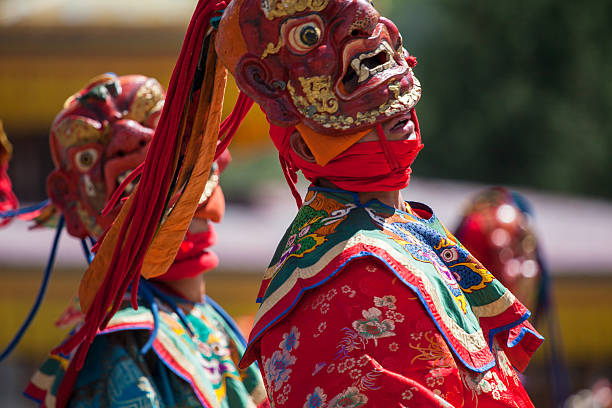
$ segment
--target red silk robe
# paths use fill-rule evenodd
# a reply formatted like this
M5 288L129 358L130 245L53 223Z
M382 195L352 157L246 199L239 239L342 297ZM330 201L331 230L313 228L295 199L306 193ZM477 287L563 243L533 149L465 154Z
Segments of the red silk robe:
M512 365L524 367L539 342L526 338L516 347L511 347L512 331L497 334L492 351L497 362L494 367L481 373L467 369L452 353L433 321L412 290L400 282L384 265L373 258L368 257L353 261L346 266L343 271L325 284L306 292L291 312L262 336L258 361L264 377L270 400L277 407L305 408L366 407L508 407L521 408L533 406ZM534 331L529 323L523 322Z

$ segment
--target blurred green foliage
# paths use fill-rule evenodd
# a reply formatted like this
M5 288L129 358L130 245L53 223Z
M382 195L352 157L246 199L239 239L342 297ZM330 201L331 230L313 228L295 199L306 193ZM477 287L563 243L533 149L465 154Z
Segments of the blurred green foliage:
M549 0L521 0L507 3L484 0L402 0L393 2L386 7L403 35L405 48L419 59L415 72L423 87L423 97L417 108L425 147L414 166L416 176L475 180L488 183L519 185L612 198L612 23L612 2L603 0L587 0L580 2Z

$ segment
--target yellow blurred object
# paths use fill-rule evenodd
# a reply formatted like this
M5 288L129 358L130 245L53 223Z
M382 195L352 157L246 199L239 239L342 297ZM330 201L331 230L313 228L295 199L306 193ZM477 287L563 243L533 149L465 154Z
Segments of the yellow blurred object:
M0 164L7 163L9 162L12 155L13 149L11 144L4 130L2 120L0 120Z
M79 89L93 77L101 72L114 72L118 75L139 74L157 78L164 87L168 85L184 35L184 28L144 28L137 30L125 28L102 29L96 28L83 29L58 27L52 29L33 27L26 29L17 27L12 29L0 28L0 35L7 43L0 42L0 87L2 94L0 109L5 126L10 127L14 139L28 135L38 134L41 138L48 136L48 129L69 95L74 89ZM232 148L255 154L258 146L270 146L265 115L258 109L252 109L244 120L232 142ZM233 78L228 78L223 116L228 116L239 94Z

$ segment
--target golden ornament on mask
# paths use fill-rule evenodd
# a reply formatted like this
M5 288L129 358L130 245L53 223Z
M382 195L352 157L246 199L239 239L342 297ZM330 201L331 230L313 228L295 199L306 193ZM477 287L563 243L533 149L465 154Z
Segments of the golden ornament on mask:
M373 22L373 18L371 17L365 17L367 18L362 18L357 20L352 23L349 29L349 32L366 30L366 28L371 26Z
M284 43L283 39L281 36L277 45L275 45L272 43L268 43L267 47L266 48L262 54L260 58L262 60L266 58L266 57L270 55L277 54L280 50Z
M131 119L140 123L145 122L151 114L161 111L163 107L164 99L164 92L162 87L155 79L149 79L146 83L141 86L134 97L128 113L125 117L127 119Z
M275 18L289 16L306 10L315 11L320 11L326 8L328 4L328 0L262 0L261 4L261 8L267 19L271 20Z
M294 101L299 110L298 105L307 111L306 116L310 117L318 112L323 113L333 113L337 112L339 105L338 100L332 91L331 76L318 76L309 78L298 77L305 97L296 95L295 89L289 82L287 86Z
M104 233L104 229L99 225L97 224L96 220L83 206L81 202L77 201L75 204L77 213L89 232L95 237L100 237Z
M85 118L80 118L68 117L58 124L54 129L57 138L63 148L67 149L73 146L86 143L96 143L105 144L108 140L108 136L104 131L100 123L91 119Z
M300 78L306 98L296 94L295 90L289 82L287 86L295 106L302 115L326 128L338 130L346 130L366 124L374 125L379 117L383 115L389 117L401 112L405 112L414 107L419 100L421 95L421 85L410 69L413 82L413 86L405 93L401 95L401 88L399 82L395 81L390 82L387 86L392 95L388 101L377 108L366 112L357 112L355 118L349 116L339 115L330 115L325 111L312 109L317 107L310 100L311 97L316 99L317 93L309 89L309 84L308 80L326 77L317 77L306 79ZM336 108L332 113L337 111L338 107L336 104ZM337 100L333 95L334 99L337 105ZM306 81L306 85L302 80Z
M212 195L214 191L219 184L219 174L211 170L210 176L206 183L204 190L199 200L198 206L204 204Z

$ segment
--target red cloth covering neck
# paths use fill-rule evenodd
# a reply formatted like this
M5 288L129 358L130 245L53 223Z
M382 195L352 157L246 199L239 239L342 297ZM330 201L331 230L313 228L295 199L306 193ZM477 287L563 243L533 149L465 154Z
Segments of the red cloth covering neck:
M283 128L270 124L270 136L278 150L281 162L285 176L296 197L295 183L297 179L297 171L300 170L309 181L316 183L319 178L325 178L340 188L350 191L360 192L371 191L389 191L400 190L408 185L410 178L412 164L422 147L420 132L416 115L413 110L412 119L415 125L416 140L387 141L380 125L378 127L379 141L357 143L350 147L324 166L304 160L290 148L289 139L295 128Z
M181 244L174 262L165 274L154 279L158 281L174 281L194 277L211 270L217 267L219 262L217 255L213 251L206 250L216 243L217 239L217 234L211 223L208 231L202 233L194 234L187 232L185 238Z

